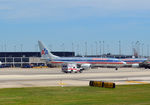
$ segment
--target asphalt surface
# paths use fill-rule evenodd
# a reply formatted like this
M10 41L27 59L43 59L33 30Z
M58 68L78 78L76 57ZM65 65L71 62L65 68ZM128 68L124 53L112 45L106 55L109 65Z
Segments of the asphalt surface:
M61 68L48 68L36 69L32 69L12 68L1 68L0 71L0 88L12 88L25 87L29 87L56 86L88 86L90 80L102 81L113 82L117 84L117 85L128 84L146 84L150 83L150 69L132 68L121 68L117 70L116 70L113 68L104 68L92 69L83 71L83 73L71 73L66 74L61 72Z

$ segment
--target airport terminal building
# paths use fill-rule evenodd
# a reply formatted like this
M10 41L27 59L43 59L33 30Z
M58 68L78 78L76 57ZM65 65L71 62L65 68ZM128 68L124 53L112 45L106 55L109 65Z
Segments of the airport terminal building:
M2 62L3 66L8 67L22 67L26 65L31 65L31 64L35 66L46 65L46 62L41 60L40 58L41 56L40 52L0 52L0 61ZM75 56L75 53L73 52L52 52L53 54L61 57L71 57Z

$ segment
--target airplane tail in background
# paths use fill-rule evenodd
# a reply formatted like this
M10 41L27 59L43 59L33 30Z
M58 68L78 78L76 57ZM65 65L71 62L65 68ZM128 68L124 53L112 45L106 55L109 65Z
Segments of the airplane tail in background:
M44 44L40 41L38 41L39 46L41 54L42 59L54 59L59 58L59 57L52 54Z

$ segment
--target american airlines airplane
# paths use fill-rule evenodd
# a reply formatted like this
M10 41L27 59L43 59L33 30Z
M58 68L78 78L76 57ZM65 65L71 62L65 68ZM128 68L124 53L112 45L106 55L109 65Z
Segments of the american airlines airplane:
M39 46L41 53L41 59L46 61L47 63L56 64L71 63L73 63L80 64L83 69L89 68L94 66L107 67L113 67L118 68L123 66L126 65L126 62L123 61L118 59L113 58L109 58L93 57L60 57L52 54L46 46L45 48L45 45L40 41L38 41Z

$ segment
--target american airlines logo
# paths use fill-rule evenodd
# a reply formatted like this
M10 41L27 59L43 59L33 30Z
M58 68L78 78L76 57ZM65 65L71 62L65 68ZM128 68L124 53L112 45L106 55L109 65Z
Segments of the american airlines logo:
M45 55L48 54L48 50L45 48L44 48L41 53L41 55Z

